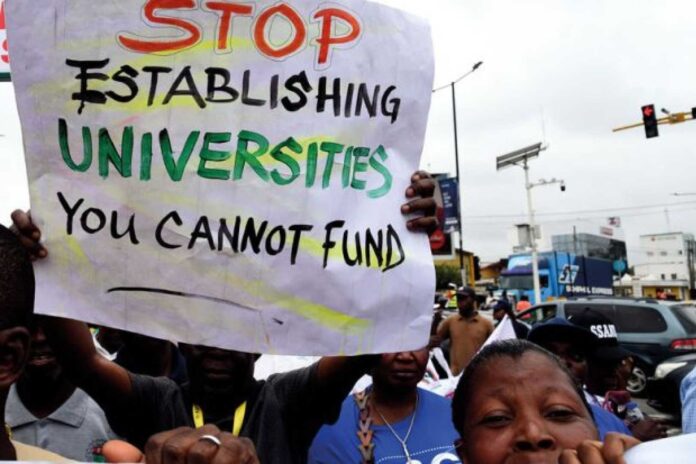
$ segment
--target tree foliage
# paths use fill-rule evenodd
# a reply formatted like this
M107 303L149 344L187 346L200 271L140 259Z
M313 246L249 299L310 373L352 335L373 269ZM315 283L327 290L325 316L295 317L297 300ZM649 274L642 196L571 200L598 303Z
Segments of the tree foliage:
M462 280L459 267L449 264L435 264L436 276L436 288L439 290L446 290L449 283L455 283L458 287L462 285Z

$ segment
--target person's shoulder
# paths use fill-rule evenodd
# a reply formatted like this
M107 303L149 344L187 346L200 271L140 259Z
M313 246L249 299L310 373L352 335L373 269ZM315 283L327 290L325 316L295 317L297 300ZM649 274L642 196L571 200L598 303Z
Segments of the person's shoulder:
M423 417L429 426L439 434L443 434L443 436L447 436L453 440L458 436L451 419L451 400L447 398L430 391L418 387L419 396L419 400L422 406L418 409L423 411Z
M696 384L696 367L692 369L690 373L686 375L682 381L682 385L687 385L695 386Z
M359 423L354 420L352 422L345 419L343 412L336 423L323 425L316 434L308 450L308 464L315 464L341 462L356 462L359 458L359 443L357 433L359 429Z
M175 382L167 377L153 377L153 376L129 373L133 393L139 401L152 401L166 403L172 402L174 397L181 397L184 386L180 386Z
M631 435L630 431L622 420L612 413L594 404L590 404L593 414L595 423L600 434L600 439L603 439L606 434L610 432L614 432Z
M129 372L129 376L133 387L143 388L166 389L178 390L180 387L176 382L169 378L163 376L157 377Z
M436 407L440 407L451 408L451 400L426 389L418 387L418 391L420 399L424 404L428 404Z
M316 375L318 370L319 360L310 365L285 372L277 373L271 375L264 381L257 381L257 387L260 386L264 388L271 388L281 383L289 382L308 381Z
M343 401L341 405L341 409L339 417L337 421L330 427L334 426L338 426L340 428L345 426L345 424L356 424L356 422L360 413L358 404L356 398L355 394L349 394Z
M434 419L433 423L438 422L442 426L447 426L447 428L453 427L451 419L451 401L450 399L419 387L418 389L419 395L419 399L422 403L424 409L427 413L426 415Z
M687 394L693 395L696 391L696 368L695 368L683 378L680 387L680 391L683 402Z
M16 386L14 383L10 389L6 403L5 410L5 422L11 427L16 427L22 425L32 424L40 420L32 414L24 405L16 390Z
M96 424L103 425L110 430L108 421L104 412L100 405L90 396L80 388L76 389L76 393L84 403L87 411L85 418L91 422L91 428Z
M356 411L356 414L359 410L357 393L351 393L343 400L341 408L342 408L342 411Z
M57 463L66 462L74 462L60 455L34 446L28 445L12 440L11 442L15 449L17 458L17 461L40 461Z
M314 438L310 447L308 463L313 464L332 462L341 462L340 459L346 459L347 457L356 458L358 449L356 445L358 444L357 433L359 426L359 410L354 395L350 394L343 402L340 414L337 420L332 424L326 424L321 427Z
M313 395L317 385L318 371L318 361L308 366L296 369L287 372L277 373L270 376L265 380L256 380L255 389L259 398L271 399L278 402L282 405L297 401L301 398Z
M360 413L360 410L355 393L351 393L343 400L338 418L333 424L325 424L321 430L325 429L340 433L344 433L346 428L356 428L357 431Z

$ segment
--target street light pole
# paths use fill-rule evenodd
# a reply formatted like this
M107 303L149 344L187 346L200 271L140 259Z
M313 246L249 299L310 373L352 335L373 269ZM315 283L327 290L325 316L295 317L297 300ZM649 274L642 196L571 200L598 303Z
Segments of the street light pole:
M535 218L531 192L534 187L559 184L562 192L566 191L565 181L561 179L552 178L548 180L542 179L535 183L530 182L529 177L529 166L528 161L532 158L538 157L540 152L547 149L548 145L544 146L540 143L533 145L496 157L496 169L499 171L510 166L519 166L523 168L525 177L525 186L527 198L530 246L532 254L532 267L535 304L541 303L541 294L538 263L538 255Z
M459 164L458 141L457 116L456 105L456 95L455 84L459 82L466 77L478 69L484 63L481 61L473 65L472 69L458 78L450 83L452 98L453 121L454 135L454 147L455 157L456 177L458 198L457 213L459 244L459 262L462 284L465 285L467 280L464 265L463 242L461 210L461 204L460 169ZM434 89L433 92L440 90L447 86Z
M457 214L459 249L459 263L460 273L462 281L462 285L466 285L467 280L464 265L463 240L462 228L461 207L460 169L459 165L458 142L457 120L456 103L455 82L451 82L454 134L454 147L455 157L456 177L458 196Z
M528 218L530 231L529 232L531 244L532 258L532 267L534 291L535 300L535 304L541 304L541 295L538 262L538 256L536 236L536 230L532 198L532 189L534 186L529 179L529 172L528 159L524 157L523 168L525 175L525 184L527 196Z
M560 184L561 192L565 192L565 181L561 179L552 178L548 180L542 179L534 183L529 182L529 173L528 158L524 158L522 166L525 172L525 182L527 193L527 198L530 233L530 237L532 256L532 270L533 272L535 304L541 303L540 281L539 277L538 258L538 251L535 220L531 190L536 187L556 184ZM547 148L542 146L541 151Z

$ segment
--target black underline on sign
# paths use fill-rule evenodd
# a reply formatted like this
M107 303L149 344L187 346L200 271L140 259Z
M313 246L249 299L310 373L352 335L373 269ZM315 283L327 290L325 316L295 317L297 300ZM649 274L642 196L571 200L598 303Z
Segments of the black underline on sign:
M106 293L123 292L139 292L163 294L185 298L196 299L211 301L237 307L242 309L254 312L260 312L259 309L243 305L233 301L211 296L198 294L165 289L144 287L113 287L115 288L108 289Z

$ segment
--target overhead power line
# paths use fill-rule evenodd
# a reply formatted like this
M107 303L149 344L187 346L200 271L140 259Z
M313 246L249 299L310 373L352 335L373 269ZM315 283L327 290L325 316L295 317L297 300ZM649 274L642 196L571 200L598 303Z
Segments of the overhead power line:
M604 212L607 213L624 211L648 209L653 208L668 208L685 205L696 205L696 201L686 201L684 202L658 204L651 204L631 206L608 208L564 211L548 212L539 212L534 214L537 216L567 216L581 214L588 214ZM464 219L476 219L499 218L525 218L527 215L523 213L518 214L501 214L479 215L465 215Z
M463 217L463 225L467 227L494 227L507 226L511 225L510 219L506 220L501 219L489 221L469 221L470 217ZM597 215L593 216L578 216L560 219L552 219L539 221L544 225L553 224L573 223L581 221L585 221L591 219L602 219L606 218L606 215ZM621 215L621 218L628 218L644 216L659 215L663 215L665 211L658 211L639 212L629 213L625 213ZM670 209L669 211L670 215L673 214L696 211L696 205L686 208ZM483 219L486 217L479 217L478 219Z

